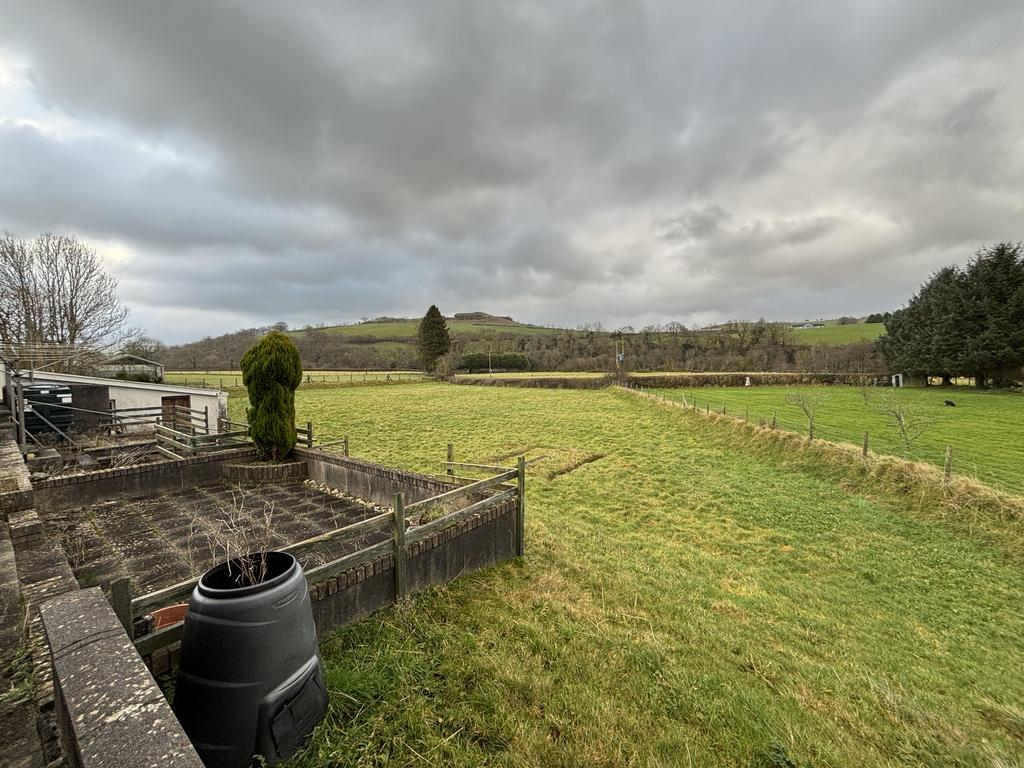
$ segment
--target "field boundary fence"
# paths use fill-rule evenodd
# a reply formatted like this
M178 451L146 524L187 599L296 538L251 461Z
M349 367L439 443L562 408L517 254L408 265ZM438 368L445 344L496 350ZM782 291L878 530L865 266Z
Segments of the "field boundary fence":
M859 441L851 440L849 434L822 423L817 419L805 419L803 425L796 425L788 415L781 419L778 410L769 413L754 412L748 407L729 409L729 404L721 400L716 402L710 397L702 398L685 392L680 400L667 397L631 382L626 385L621 385L619 389L689 412L707 417L728 418L735 422L802 435L810 442L819 441L859 446L861 457L866 460L869 455L886 456L937 465L942 469L943 477L947 482L953 473L956 456L955 446L949 443L936 456L933 462L919 455L902 455L889 451L873 451L871 447L872 436L870 430L863 430ZM975 480L980 479L970 474L958 472Z

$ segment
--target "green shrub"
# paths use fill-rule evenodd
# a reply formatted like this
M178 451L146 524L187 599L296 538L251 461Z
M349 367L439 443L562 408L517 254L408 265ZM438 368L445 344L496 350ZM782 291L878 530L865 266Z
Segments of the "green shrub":
M264 336L245 353L241 360L242 380L248 392L250 406L247 412L250 426L250 434L256 446L258 456L262 459L276 461L287 458L296 442L294 394L302 379L302 368L299 352L289 336L272 330Z

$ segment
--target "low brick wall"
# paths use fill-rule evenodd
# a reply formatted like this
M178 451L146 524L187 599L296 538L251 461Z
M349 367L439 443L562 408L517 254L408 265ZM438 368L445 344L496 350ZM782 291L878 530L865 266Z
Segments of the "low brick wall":
M184 768L204 768L201 761L99 588L91 588L62 595L43 604L40 613L49 643L53 669L57 726L65 759L74 768L111 768L172 766Z
M223 482L221 465L251 460L255 455L254 448L246 448L215 453L190 458L87 473L44 480L34 485L35 506L48 512L85 506L115 497L141 497L152 496L166 491Z
M448 482L426 475L394 468L368 461L304 448L296 448L293 455L306 461L309 479L319 483L324 483L331 487L345 490L353 496L384 506L391 506L397 493L402 492L406 494L406 504L418 501L458 487L456 483Z
M226 463L222 465L222 478L236 482L245 483L271 483L295 481L306 479L307 475L307 463L303 461L293 461L279 464L246 464Z

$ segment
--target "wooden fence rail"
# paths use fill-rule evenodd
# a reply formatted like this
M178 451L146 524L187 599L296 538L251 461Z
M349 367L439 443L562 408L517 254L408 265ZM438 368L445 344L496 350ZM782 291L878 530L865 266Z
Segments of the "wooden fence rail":
M523 524L526 462L519 456L517 468L513 469L488 465L474 465L482 468L506 470L494 476L411 504L406 504L403 492L396 495L392 509L308 539L285 546L282 550L298 558L311 553L323 546L354 540L372 531L390 528L392 533L386 539L326 563L306 569L305 574L308 584L315 584L338 575L356 566L387 554L394 555L395 593L399 600L408 593L408 579L406 562L410 545L494 505L517 499L517 555L523 555ZM111 600L117 614L127 628L156 609L186 601L197 585L199 578L192 578L132 599L128 579L122 579L112 585ZM424 524L409 528L407 515L411 511L450 501L467 493L480 492L502 486L512 479L518 480L515 487L505 487L481 500L475 501ZM183 623L178 624L144 635L134 641L137 651L144 656L181 640Z

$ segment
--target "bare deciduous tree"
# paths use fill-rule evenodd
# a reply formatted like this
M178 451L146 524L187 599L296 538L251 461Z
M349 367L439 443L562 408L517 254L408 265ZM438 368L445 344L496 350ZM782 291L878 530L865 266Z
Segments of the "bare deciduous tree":
M808 436L811 441L815 436L815 425L816 413L826 398L823 393L807 390L794 390L787 393L786 397L786 401L790 404L797 406L803 413L808 423Z
M917 404L908 399L895 389L890 389L879 398L876 406L879 412L886 416L890 424L895 427L906 450L910 449L915 441L923 435L929 428L937 423L939 419L926 413L919 408Z
M23 240L6 235L0 239L0 340L11 344L32 345L50 344L68 347L99 346L122 340L129 334L124 327L128 312L117 296L117 281L105 271L97 252L75 237L49 234L44 234L31 240Z

